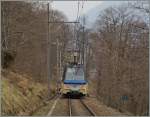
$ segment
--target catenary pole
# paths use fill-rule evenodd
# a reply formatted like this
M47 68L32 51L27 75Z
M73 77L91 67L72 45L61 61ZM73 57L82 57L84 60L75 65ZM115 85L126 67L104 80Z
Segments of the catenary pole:
M49 62L50 58L49 60L50 56L50 49L49 45L50 47L49 34L49 2L47 5L47 14L48 18L47 16L48 24L48 30L47 34L48 32L47 36L48 34L47 39L47 45L48 43L47 50L47 72L48 86L48 96L50 96L50 60Z

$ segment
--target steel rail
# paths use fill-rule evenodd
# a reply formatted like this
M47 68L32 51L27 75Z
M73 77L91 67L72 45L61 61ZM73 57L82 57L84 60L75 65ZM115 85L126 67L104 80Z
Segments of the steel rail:
M68 104L69 112L69 116L73 115L72 114L72 110L71 99L72 98L68 97Z
M79 23L81 22L75 21L50 21L47 23Z
M83 105L89 112L92 116L96 116L95 112L93 112L93 110L86 104L84 102L81 98L80 101Z
M61 94L55 94L57 95L53 96L51 100L54 99L54 101L53 105L47 115L47 116L51 116L51 115L53 112L57 104L57 103L61 96Z

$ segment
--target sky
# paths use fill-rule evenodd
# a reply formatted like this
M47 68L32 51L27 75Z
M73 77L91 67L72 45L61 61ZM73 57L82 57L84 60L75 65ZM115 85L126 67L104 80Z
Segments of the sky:
M75 21L77 17L78 9L78 1L53 1L52 6L52 8L62 11L67 17L69 21ZM84 1L79 1L79 7L80 5L79 10L79 12L80 16L87 13L88 11L95 7L100 5L101 3L102 5L102 1L86 1L82 2ZM82 7L82 3L83 5L83 10Z
M86 19L86 23L87 21L86 26L88 27L92 27L97 18L97 17L102 10L110 6L115 7L113 6L117 6L122 4L126 4L130 1L129 0L121 1L89 1L85 0L83 1L79 0L81 1L75 0L77 1L53 1L52 4L51 3L53 9L56 9L62 12L67 16L69 22L70 21L75 21L77 19L78 9L78 3L79 5L79 15L82 17L85 13ZM83 8L82 10L82 6L83 4ZM82 21L79 22L82 23Z

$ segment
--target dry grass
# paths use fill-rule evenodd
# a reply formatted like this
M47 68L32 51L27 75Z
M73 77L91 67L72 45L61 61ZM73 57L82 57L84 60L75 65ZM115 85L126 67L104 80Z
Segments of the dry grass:
M33 112L42 105L43 105L45 104L45 100L47 96L47 85L45 84L37 83L39 82L34 82L30 77L23 75L24 76L14 73L15 72L6 71L2 71L2 115L31 115L32 113ZM54 91L53 92L54 94Z

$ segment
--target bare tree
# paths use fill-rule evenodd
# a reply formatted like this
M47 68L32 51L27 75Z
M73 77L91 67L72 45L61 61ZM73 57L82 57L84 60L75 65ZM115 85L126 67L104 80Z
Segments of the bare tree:
M48 26L47 17L47 7L46 3L36 2L25 2L19 1L17 2L6 1L2 2L2 17L3 21L2 26L2 37L3 47L10 51L11 53L15 51L15 57L14 62L8 68L12 70L21 73L25 73L32 76L35 79L42 81L46 81L47 71L47 66L46 68L47 60L47 45L48 47L47 40L47 30ZM51 44L55 43L57 38L60 40L58 41L62 43L61 49L63 54L63 52L65 47L68 39L69 39L69 26L60 24L52 24L50 25L51 31ZM54 13L50 20L65 21L67 20L66 16L61 12L55 10L49 9ZM51 61L52 65L52 68L55 68L56 64L56 46L55 46L51 48L52 50L51 52L53 56L50 57L52 57ZM51 72L54 73L56 72Z
M95 52L99 56L95 56L96 60L98 75L97 73L98 78L97 84L98 88L97 92L101 100L107 104L113 107L117 108L121 110L126 110L138 115L142 115L148 111L147 105L148 103L148 83L147 85L148 77L148 26L143 19L139 18L138 15L131 11L131 9L129 10L127 6L114 7L114 8L110 7L103 11L99 17L97 21L97 25L99 25L97 34L98 38L96 41L97 43ZM138 100L143 100L143 106L141 106L141 102ZM142 69L139 69L139 66L142 66ZM139 87L140 84L140 89ZM133 108L128 108L131 107Z

